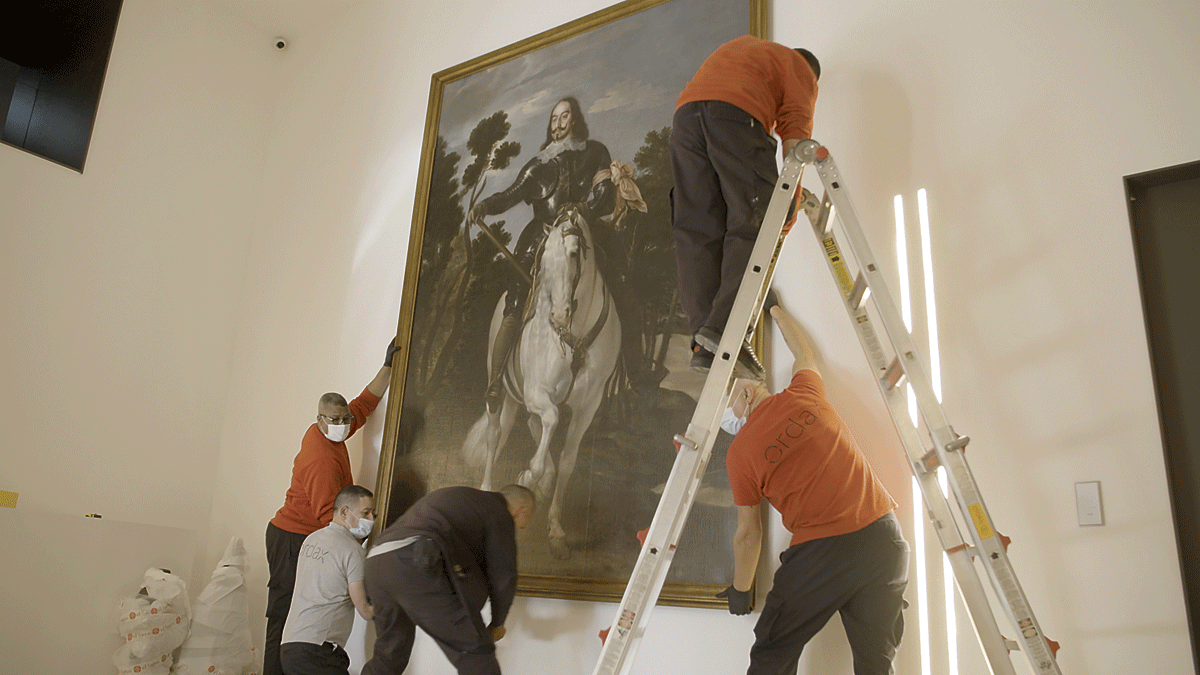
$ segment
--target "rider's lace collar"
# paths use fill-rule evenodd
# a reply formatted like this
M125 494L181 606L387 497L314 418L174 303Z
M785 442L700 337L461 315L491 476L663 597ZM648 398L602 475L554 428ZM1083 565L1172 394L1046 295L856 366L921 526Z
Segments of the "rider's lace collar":
M567 151L580 151L586 148L586 140L581 140L572 136L562 141L553 141L538 153L535 157L542 163L548 162L562 152Z

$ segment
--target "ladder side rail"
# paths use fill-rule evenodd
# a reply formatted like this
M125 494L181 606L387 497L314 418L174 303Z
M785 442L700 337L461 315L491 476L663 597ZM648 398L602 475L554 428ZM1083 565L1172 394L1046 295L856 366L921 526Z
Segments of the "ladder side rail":
M608 674L629 672L655 603L667 576L677 541L696 491L694 484L703 473L702 450L683 447L678 453L655 515L628 582L594 672ZM715 435L706 442L709 452Z
M771 282L778 253L782 244L782 232L789 210L793 205L806 162L794 153L790 153L785 160L775 188L767 208L754 246L717 351L714 356L714 363L719 360L735 360L747 333L757 322L767 290Z
M806 162L790 155L786 160L768 207L712 366L685 434L686 443L682 444L650 527L594 671L594 675L628 674L651 613L667 575L673 554L707 464L732 381L733 369L743 338L757 319L774 270L774 258L778 255L780 237Z
M977 637L981 644L992 675L1016 675L1006 644L981 581L971 561L970 550L959 530L948 502L937 482L935 472L925 470L923 465L924 447L914 426L906 422L908 418L906 391L903 386L889 386L883 377L877 376L875 380L886 403L909 460L910 467L917 480L941 545L954 571L957 584L972 621ZM844 304L868 361L877 373L887 372L889 361L879 341L865 305L854 302L852 296L854 288L849 271L832 232L825 228L823 220L814 214L812 221L814 231L825 252L825 259L840 288ZM915 528L924 525L917 521Z
M988 573L996 593L1000 598L1012 625L1025 645L1024 650L1030 663L1037 675L1061 675L1055 656L1025 594L1007 554L1006 546L992 526L990 518L980 496L975 508L970 511L970 517L975 520L975 531L991 535L983 539L985 546L979 548L979 560ZM951 476L950 483L976 485L961 449L946 452L945 465Z
M943 409L934 395L930 381L883 276L874 258L849 197L844 190L836 162L814 141L804 141L793 151L804 158L812 158L826 190L826 196L835 207L851 252L859 264L861 274L871 289L871 299L898 354L898 361L913 389L939 459L948 470L957 500L966 520L972 524L971 534L983 564L987 568L997 594L1006 601L1006 611L1016 630L1022 634L1027 646L1026 653L1034 669L1041 675L1046 675L1060 672L1007 558L1003 545L996 536L981 495L968 469L956 435L946 420Z

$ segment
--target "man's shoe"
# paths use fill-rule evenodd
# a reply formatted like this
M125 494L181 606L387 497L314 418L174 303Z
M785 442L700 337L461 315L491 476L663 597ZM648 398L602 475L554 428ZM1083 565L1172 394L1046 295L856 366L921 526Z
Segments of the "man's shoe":
M721 336L714 328L706 326L699 328L694 337L694 344L697 344L707 350L710 354L714 354L718 350Z
M765 375L765 369L753 349L748 337L741 344L734 370L734 376L762 380ZM708 365L710 366L715 354L718 350L721 337L713 328L705 326L698 330L694 338L694 344L699 348L708 352ZM692 363L695 363L695 350Z
M714 358L713 353L702 346L693 341L692 348L692 354L690 366L693 371L708 373L710 369Z

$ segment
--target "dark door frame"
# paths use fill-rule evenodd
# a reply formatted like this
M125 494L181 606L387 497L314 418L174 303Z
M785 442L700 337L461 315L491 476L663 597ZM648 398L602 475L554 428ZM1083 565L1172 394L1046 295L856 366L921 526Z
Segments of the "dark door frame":
M1124 180L1147 340L1149 351L1172 510L1194 668L1200 675L1200 645L1195 627L1200 620L1200 496L1192 496L1194 485L1200 481L1200 447L1188 447L1183 418L1187 413L1176 395L1181 379L1197 376L1178 363L1166 320L1168 313L1163 293L1165 283L1161 276L1160 248L1156 247L1156 232L1150 224L1152 202L1146 195L1155 188L1177 182L1200 178L1200 161L1129 175ZM1200 251L1186 251L1196 257L1200 268Z

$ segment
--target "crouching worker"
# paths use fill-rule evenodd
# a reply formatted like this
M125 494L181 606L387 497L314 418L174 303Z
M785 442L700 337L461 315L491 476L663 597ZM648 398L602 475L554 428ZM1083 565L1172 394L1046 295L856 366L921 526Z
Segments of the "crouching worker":
M280 650L280 660L285 675L348 675L350 661L344 647L351 632L355 608L365 620L372 620L372 610L367 600L364 583L365 553L360 542L368 536L373 526L375 503L372 492L355 484L341 490L335 498L332 522L327 526L310 534L304 541L298 560L295 586L287 619L283 629Z
M790 387L773 396L761 382L740 379L735 382L721 427L735 435L727 453L727 471L737 509L733 584L718 596L728 598L731 614L747 614L753 606L751 588L761 551L762 533L760 503L764 497L781 514L784 526L793 533L756 626L748 673L754 675L794 672L804 646L839 611L852 652L855 675L889 674L902 636L909 551L893 511L896 504L872 471L849 429L829 402L808 341L794 318L778 305L769 309L795 358Z
M425 496L382 533L367 555L365 586L373 604L376 635L373 657L363 668L362 675L398 675L404 672L411 654L416 625L432 637L461 675L500 675L494 644L505 635L504 623L514 597L517 583L516 531L525 527L537 507L533 492L519 485L509 485L494 493L466 487L444 487ZM492 619L486 627L482 621L481 609L490 598Z

